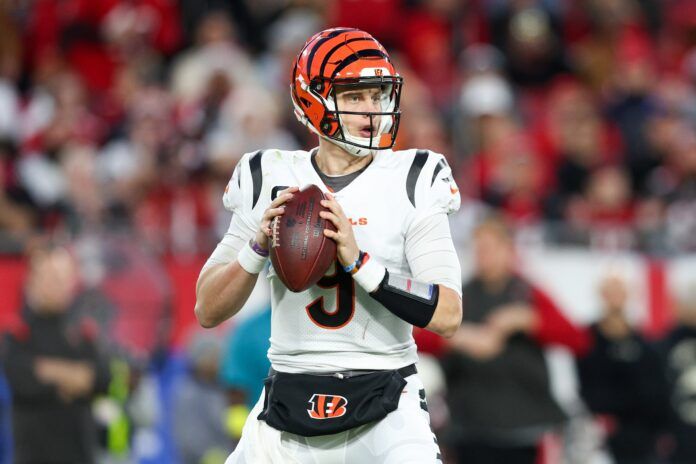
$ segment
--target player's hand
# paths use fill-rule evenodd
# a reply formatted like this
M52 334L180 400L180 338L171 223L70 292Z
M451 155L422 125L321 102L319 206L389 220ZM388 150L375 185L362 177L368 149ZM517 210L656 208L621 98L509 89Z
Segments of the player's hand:
M336 241L337 245L337 257L342 266L347 266L355 262L359 256L359 249L354 236L352 226L339 204L331 194L327 192L327 199L321 201L321 205L330 210L321 212L319 216L332 222L336 228L336 231L324 229L324 235Z
M292 198L295 192L299 191L299 187L296 186L290 187L279 192L277 197L273 200L269 206L264 212L259 229L256 234L255 239L259 246L267 250L269 247L269 238L272 234L271 225L274 218L283 214L285 210L284 204Z

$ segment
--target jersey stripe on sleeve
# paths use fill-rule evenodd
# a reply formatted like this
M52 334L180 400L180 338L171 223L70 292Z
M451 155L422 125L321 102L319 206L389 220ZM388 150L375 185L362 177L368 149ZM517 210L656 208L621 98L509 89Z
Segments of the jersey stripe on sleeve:
M421 171L428 159L430 153L426 150L418 150L415 156L408 173L406 183L406 188L408 197L413 206L415 207L415 190L417 181Z

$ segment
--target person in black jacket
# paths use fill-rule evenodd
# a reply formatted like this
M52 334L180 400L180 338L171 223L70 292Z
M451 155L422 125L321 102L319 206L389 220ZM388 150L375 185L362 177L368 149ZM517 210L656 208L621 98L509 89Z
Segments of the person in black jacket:
M691 464L696 462L696 282L689 287L683 289L682 293L678 298L677 313L678 323L674 329L661 341L659 345L666 372L669 398L667 409L670 415L667 429L674 445L667 462L671 464Z
M548 296L515 272L515 253L511 233L502 220L489 218L477 227L474 233L475 275L463 285L464 319L456 334L448 341L450 352L441 359L449 387L447 398L452 420L445 438L459 462L469 464L534 464L538 458L538 448L544 434L556 430L565 420L565 415L551 394L549 374L544 355L544 347L549 344L562 344L578 354L586 350L589 340L585 332L572 325Z
M604 306L601 319L590 328L594 338L593 349L584 357L577 361L581 396L591 411L603 417L608 433L607 444L616 464L651 464L657 461L657 442L665 417L665 384L658 352L638 333L632 328L626 317L625 308L628 293L625 282L618 276L610 275L601 282L600 291Z
M80 324L71 323L70 312L77 289L77 274L75 264L67 251L60 248L38 250L32 255L26 285L26 303L22 314L23 324L6 337L4 362L6 375L12 392L13 406L12 419L14 442L14 463L19 464L42 464L93 463L97 432L91 410L91 401L97 392L105 391L109 382L108 365L99 354L93 338Z

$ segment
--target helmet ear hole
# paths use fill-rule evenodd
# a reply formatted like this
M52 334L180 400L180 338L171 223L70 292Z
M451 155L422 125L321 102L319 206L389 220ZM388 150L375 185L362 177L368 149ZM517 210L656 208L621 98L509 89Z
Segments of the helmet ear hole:
M331 127L331 123L327 118L323 119L320 126L323 133L327 135L330 135Z
M314 91L318 92L322 92L324 89L324 82L319 79L313 79L310 85L310 86Z

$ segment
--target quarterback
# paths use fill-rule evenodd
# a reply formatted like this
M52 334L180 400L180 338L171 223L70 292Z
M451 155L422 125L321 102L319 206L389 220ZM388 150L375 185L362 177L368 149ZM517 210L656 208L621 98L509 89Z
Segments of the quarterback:
M308 152L268 149L245 154L236 167L222 200L233 215L229 229L202 269L197 285L196 315L201 326L212 327L235 315L245 303L268 259L272 220L284 212L284 205L300 187L315 183L325 194L323 217L336 227L323 233L337 243L337 261L316 285L296 294L287 289L270 267L268 274L271 289L272 317L269 356L272 366L262 394L244 426L241 441L226 463L441 463L438 446L430 426L425 393L415 366L417 354L412 334L413 324L449 338L461 323L461 272L450 233L447 215L459 209L460 195L444 156L425 150L392 151L400 122L399 100L403 83L384 48L369 34L353 28L336 28L320 32L309 39L295 60L291 84L291 95L297 119L318 136L318 147Z

